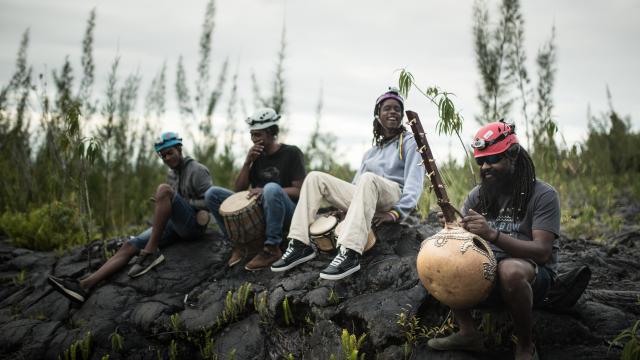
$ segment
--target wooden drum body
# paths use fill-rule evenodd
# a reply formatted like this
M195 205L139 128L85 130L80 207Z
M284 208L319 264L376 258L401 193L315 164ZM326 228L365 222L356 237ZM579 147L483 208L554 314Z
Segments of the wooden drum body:
M497 264L493 252L485 240L459 227L448 224L442 231L425 240L417 256L417 272L422 283L425 287L436 299L454 309L469 309L476 305L487 297L491 291L495 280Z
M309 229L310 241L315 244L318 250L326 252L330 252L336 249L337 236L335 232L335 229L338 223L338 219L332 215L323 215L318 218L310 225Z
M224 221L226 231L233 244L247 244L264 240L265 232L265 222L262 207L258 202L256 197L247 198L249 193L248 191L243 191L234 194L227 198L221 205L219 211Z

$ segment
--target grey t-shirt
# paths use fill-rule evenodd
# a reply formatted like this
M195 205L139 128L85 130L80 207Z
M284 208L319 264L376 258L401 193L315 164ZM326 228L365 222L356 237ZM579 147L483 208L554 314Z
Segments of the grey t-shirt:
M526 241L532 241L532 230L545 230L551 232L556 235L553 246L552 257L550 261L544 265L555 273L557 269L558 238L560 231L560 220L561 216L559 198L557 191L550 185L540 180L536 180L533 193L528 205L524 218L519 222L514 222L512 218L512 202L510 196L501 197L499 200L501 205L497 218L491 218L487 217L487 221L491 227L500 231L514 238ZM479 208L479 186L476 186L469 194L464 203L462 212L465 216L470 208L475 210ZM507 253L494 244L490 244L498 260L509 256Z

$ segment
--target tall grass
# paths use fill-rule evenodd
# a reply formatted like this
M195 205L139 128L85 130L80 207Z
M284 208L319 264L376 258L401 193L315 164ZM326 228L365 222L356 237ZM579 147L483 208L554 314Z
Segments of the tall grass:
M142 112L138 111L138 99L145 84L140 73L123 74L121 70L122 59L117 55L106 73L107 83L104 89L94 89L96 70L93 60L93 39L98 16L94 10L89 13L81 44L80 69L74 69L69 56L64 58L61 66L48 73L35 73L28 59L30 31L25 31L20 41L13 75L6 84L0 84L0 172L0 229L14 239L17 245L46 250L81 244L95 239L124 234L145 221L152 211L152 204L148 201L165 177L167 170L153 151L153 141L162 129L157 125L166 117L167 78L166 62L151 80L146 91ZM209 168L215 185L231 187L238 172L241 161L233 147L237 141L238 105L242 100L238 98L238 68L229 81L228 61L224 59L215 78L211 74L216 57L211 48L216 10L215 1L209 0L206 5L198 43L199 53L195 81L189 82L182 55L177 57L175 90L181 121L187 130L183 136L192 140L193 147L184 151ZM269 94L262 94L254 80L256 106L269 106L284 112L287 98L285 63L286 55L286 33L283 28L280 47L276 54L277 65ZM311 143L306 149L312 154L306 159L311 168L330 172L344 178L350 178L354 173L348 166L336 161L323 161L335 153L335 139L318 132L314 136L334 140ZM223 95L227 95L226 122L214 133L215 116Z

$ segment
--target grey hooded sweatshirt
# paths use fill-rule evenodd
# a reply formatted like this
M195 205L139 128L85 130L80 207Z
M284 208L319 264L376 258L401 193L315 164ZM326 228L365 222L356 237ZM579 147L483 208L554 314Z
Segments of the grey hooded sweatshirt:
M172 188L176 192L193 206L200 210L208 210L204 197L205 192L212 186L212 181L208 168L188 156L185 156L180 166L176 169L170 169L167 175L167 182Z

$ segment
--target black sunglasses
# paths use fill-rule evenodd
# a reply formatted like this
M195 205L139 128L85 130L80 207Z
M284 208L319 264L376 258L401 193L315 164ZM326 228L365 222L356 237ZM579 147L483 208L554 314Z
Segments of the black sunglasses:
M487 163L490 165L496 164L497 163L503 159L503 155L499 154L495 154L493 155L486 156L482 157L479 157L475 159L478 165L481 166L485 163Z

